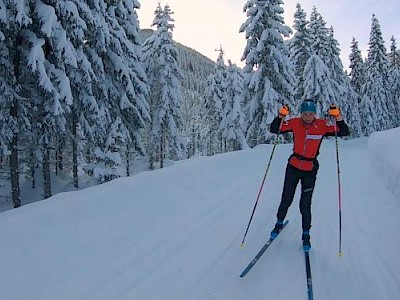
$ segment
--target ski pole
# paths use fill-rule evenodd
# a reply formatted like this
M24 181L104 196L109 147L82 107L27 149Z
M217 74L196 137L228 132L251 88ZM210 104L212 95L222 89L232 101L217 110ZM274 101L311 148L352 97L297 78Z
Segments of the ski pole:
M336 147L337 170L338 191L338 197L339 217L339 251L338 256L341 257L342 255L342 203L341 192L340 171L339 152L339 148L337 131L337 127L336 120L334 120L335 141Z
M271 153L266 169L261 185L259 189L254 207L248 224L242 241L241 244L241 248L245 247L244 246L244 242L246 237L251 223L260 197L270 166L272 161L273 155L275 151L276 146L279 142L279 136L284 118L282 118L279 128L278 134L277 135L274 141L274 145L272 150Z

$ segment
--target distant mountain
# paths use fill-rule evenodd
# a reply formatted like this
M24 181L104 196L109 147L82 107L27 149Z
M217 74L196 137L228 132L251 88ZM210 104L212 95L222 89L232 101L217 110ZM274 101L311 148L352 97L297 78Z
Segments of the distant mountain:
M154 30L150 29L141 29L140 32L140 34L142 41L143 42L149 38L154 32Z
M176 42L177 48L178 46L179 55L178 59L182 70L184 74L184 79L183 86L184 88L198 92L201 94L204 92L205 87L208 76L212 74L214 70L216 63L212 61L212 60L191 48ZM151 29L142 29L140 32L141 37L143 42L151 36L155 32Z
M176 42L178 50L178 60L183 73L182 90L183 97L182 110L183 134L186 138L188 145L188 155L189 157L197 153L200 154L204 154L204 149L202 148L205 144L203 138L206 134L201 132L202 128L206 128L205 123L205 114L204 91L206 90L208 77L214 72L216 64L212 60L191 48ZM143 42L151 36L155 32L151 29L143 29L140 31L141 37Z

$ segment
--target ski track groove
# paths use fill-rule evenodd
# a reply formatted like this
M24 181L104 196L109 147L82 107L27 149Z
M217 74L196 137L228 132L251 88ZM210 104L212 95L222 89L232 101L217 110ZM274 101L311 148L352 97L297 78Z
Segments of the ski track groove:
M373 226L369 219L365 219L365 215L359 215L357 212L365 206L371 207L375 207L377 215L371 216L368 218L377 218L384 217L385 214L379 204L369 202L360 204L361 199L350 199L346 198L346 190L343 190L344 202L345 206L343 212L344 227L343 238L345 255L344 259L346 260L346 252L357 259L349 261L350 263L347 268L348 278L353 284L354 288L349 295L345 299L371 299L371 295L367 294L365 285L372 284L369 280L369 272L379 271L385 278L385 286L377 286L373 290L374 299L390 287L394 292L398 287L400 282L399 275L395 273L392 266L385 260L373 239L375 235L368 226ZM350 168L342 173L342 181L345 185L351 183L351 187L347 187L353 195L355 190L361 190L368 194L373 194L380 195L387 189L381 184L376 184L378 177L375 171L371 172L365 172L356 177L352 176L353 172ZM358 165L365 164L365 153L360 153L349 160L353 166L356 169ZM356 253L346 245L351 242L363 244L366 253L360 256L360 253ZM332 232L337 231L335 222L331 221L330 225ZM346 237L347 232L351 232L357 240L350 237ZM371 182L371 185L365 185L366 182ZM373 259L368 259L364 256L373 257ZM328 294L334 295L334 290ZM333 295L332 297L328 299L335 299ZM381 193L378 189L382 189Z
M393 267L382 257L382 253L378 249L377 244L373 239L374 235L366 231L365 226L361 226L360 217L352 213L352 219L358 222L352 222L361 237L365 240L367 245L370 250L369 254L375 258L374 262L376 262L375 267L379 267L381 274L387 274L385 282L390 283L390 286L398 287L400 282L399 275L393 271ZM381 176L374 169L370 166L373 170L373 172L369 173L368 177L363 182L379 182L378 186L382 188L382 190L388 190L382 181L381 183ZM385 212L382 210L381 206L377 212L380 215L385 216ZM392 196L392 194L388 192L388 196ZM365 161L368 158L364 158ZM370 178L371 175L374 178Z
M212 267L207 269L193 285L190 289L180 300L195 299L203 299L216 300L222 296L221 292L226 286L228 280L227 276L218 276L218 280L212 280L210 286L203 287L206 282L209 281L209 276L213 274L214 270L218 268L221 264L225 266L227 263L228 269L224 268L226 274L233 274L237 271L233 267L233 259L238 253L238 251L233 251L229 252L230 249L234 249L235 245L238 240L238 236L234 236L236 237L222 250L220 254L211 264ZM202 291L198 297L192 297L199 293L195 291L200 288ZM225 253L229 253L228 257Z
M177 256L193 243L200 239L205 232L202 230L207 227L203 225L210 222L210 220L218 220L221 214L225 214L229 210L233 210L235 207L234 203L227 201L216 201L217 205L209 207L203 215L195 222L191 223L189 227L185 227L178 233L168 240L166 244L162 242L152 250L149 254L145 256L137 263L138 259L135 260L135 263L131 264L116 274L115 273L108 279L104 280L93 293L82 299L103 299L107 300L112 299L119 299L130 292L136 286L145 280L155 272L163 265L173 258ZM232 195L236 195L241 186L246 186L249 182L240 182L239 188L222 193L217 199L226 199ZM104 299L102 295L116 290L119 290L119 295L107 296ZM138 269L152 270L138 276L134 270ZM164 254L163 257L168 259L157 258L160 254ZM242 198L238 197L235 199L238 203ZM192 241L189 243L184 243L188 240ZM153 266L150 269L148 266L149 264ZM118 285L119 289L114 288ZM143 269L141 266L145 266ZM127 288L122 287L127 286Z
M359 233L359 234L366 242L370 251L369 255L374 256L375 267L379 268L381 274L386 274L385 281L387 285L394 286L398 287L400 282L397 274L393 271L391 266L383 259L381 253L372 239L370 234L367 233L357 221L354 225Z
M241 195L235 199L234 203L230 202L228 205L224 205L218 209L219 211L212 210L212 216L208 214L209 218L201 223L211 223L215 226L211 227L207 227L201 226L199 233L195 239L191 239L191 243L185 245L185 247L181 247L180 251L174 257L170 257L169 261L164 261L166 262L162 264L166 264L173 260L173 258L185 252L187 248L188 248L194 244L203 241L205 237L209 237L212 233L216 233L213 227L220 227L214 225L225 224L225 223L230 226L230 219L220 218L221 215L225 215L226 213L235 209L235 203L241 201L245 195ZM192 299L190 290L191 290L198 285L202 278L206 277L207 274L214 270L216 263L226 256L226 252L237 244L239 240L239 236L237 235L229 242L227 246L219 250L220 254L214 259L210 262L207 263L209 267L204 271L202 276L193 283L186 294L187 296L183 297L182 300ZM224 199L230 195L233 194L237 195L234 190L221 197L221 199ZM210 296L215 296L217 292L210 292ZM217 220L214 222L209 222L211 218ZM240 183L243 185L247 185L247 183ZM229 209L224 208L229 205ZM148 276L154 275L153 273ZM205 230L202 228L208 228Z

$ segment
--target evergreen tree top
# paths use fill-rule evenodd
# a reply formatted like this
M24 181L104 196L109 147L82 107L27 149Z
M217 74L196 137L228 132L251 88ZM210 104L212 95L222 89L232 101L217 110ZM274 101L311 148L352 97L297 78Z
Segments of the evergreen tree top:
M298 3L296 6L296 11L294 15L294 23L293 27L296 31L301 32L305 31L309 23L309 22L306 18L306 13L302 8L300 4Z
M382 74L386 74L388 65L387 58L387 53L382 34L380 24L378 20L374 14L372 20L370 36L369 41L369 49L368 53L367 64L369 71L376 75L379 73Z
M289 37L292 32L291 28L284 23L282 1L278 0L265 1L249 0L244 7L244 11L247 12L247 19L241 26L239 30L241 32L245 32L247 43L241 60L246 60L245 71L252 71L258 64L259 66L261 60L267 61L269 56L275 54L272 52L279 52L284 54L288 54L287 46L282 37Z
M365 83L367 74L366 73L366 69L364 61L362 57L361 51L359 50L358 43L354 37L353 37L351 45L351 52L349 56L350 64L349 68L351 69L349 76L350 76L350 82L353 87L357 93L360 93L363 85Z
M396 40L393 35L391 38L391 44L390 48L391 52L389 54L389 62L391 67L395 67L400 69L400 53L397 49L397 45Z
M224 56L225 52L222 48L222 46L219 47L221 48L215 51L218 51L219 53L217 60L217 66L220 68L225 68Z
M153 21L152 26L157 26L157 29L163 28L163 30L167 30L168 32L173 31L174 26L173 22L175 22L175 21L172 17L173 13L174 14L169 5L167 4L162 8L160 3L158 3L158 5L154 13L155 16Z
M329 35L328 30L326 27L326 23L321 15L320 15L315 6L314 6L310 17L310 21L309 26L310 32L312 39L312 49L313 53L319 55L321 59L325 62L329 59L329 55L326 50L329 45L328 37Z
M157 26L157 30L161 25L161 21L163 13L163 10L161 6L160 1L157 6L155 11L154 12L154 18L152 23L151 26Z

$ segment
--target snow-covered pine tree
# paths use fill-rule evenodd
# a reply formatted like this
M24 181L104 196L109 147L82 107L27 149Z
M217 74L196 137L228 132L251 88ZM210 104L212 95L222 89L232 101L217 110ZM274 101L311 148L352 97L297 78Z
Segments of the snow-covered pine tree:
M312 53L311 50L311 46L312 42L308 26L309 23L306 19L306 14L299 3L296 6L296 11L294 15L294 25L293 27L295 31L293 36L289 43L290 55L290 59L294 65L295 71L296 80L295 87L295 106L298 107L304 94L304 80L303 75L305 66L308 60Z
M159 65L157 60L153 58L160 56L160 49L156 47L157 43L160 43L153 33L149 38L145 40L142 46L142 50L145 68L146 73L149 81L149 100L151 120L151 125L147 127L146 134L147 141L146 146L147 146L146 150L149 157L149 161L150 169L154 169L154 163L160 161L160 154L159 139L157 135L153 133L153 129L156 125L153 121L154 113L160 106L160 92L157 88L158 84ZM156 26L157 30L160 28L161 24L163 10L159 2L154 12L154 18L151 26Z
M310 99L316 103L317 107L317 113L321 116L325 116L331 103L337 103L337 84L332 79L332 72L327 64L330 60L329 53L329 37L325 22L314 6L310 18L309 29L312 41L312 54L306 64L304 71L304 91L303 100Z
M312 41L312 55L306 65L305 70L303 75L305 79L305 91L302 99L312 99L317 105L317 111L320 116L325 117L330 104L334 103L339 105L342 111L344 117L352 129L352 136L359 136L361 132L357 95L351 86L347 75L344 71L343 65L340 58L340 49L339 44L334 35L333 28L328 29L325 22L314 6L310 17L309 30Z
M21 80L20 71L24 64L21 59L20 47L21 43L21 31L24 27L29 26L31 22L29 6L16 0L9 1L5 2L0 0L0 107L0 156L9 156L11 191L11 196L14 208L21 206L20 183L20 154L21 150L25 150L20 143L22 138L27 132L30 127L30 120L29 115L31 111L29 99L25 98L22 91L23 81Z
M390 90L388 74L388 61L383 39L380 25L378 19L373 15L369 42L369 46L367 62L367 80L362 89L362 98L360 111L363 131L366 135L370 135L373 132L388 129L394 127L391 117L395 110L394 107L393 102L390 97Z
M186 138L187 150L188 151L187 156L188 158L193 156L202 155L207 155L208 132L210 132L209 125L207 121L207 111L204 99L204 95L199 95L196 91L185 89L184 88L183 93L184 100L182 106L182 111L183 131Z
M150 165L152 168L155 161L160 161L160 167L162 168L166 157L173 159L181 159L185 157L186 151L186 147L185 142L180 132L181 122L181 105L182 101L181 86L182 74L178 64L177 58L178 54L176 46L172 38L173 23L172 12L168 4L162 10L159 3L155 13L153 25L157 26L157 31L143 44L143 54L150 85L150 106L152 122L149 144Z
M21 54L23 58L27 63L27 68L23 69L22 73L31 92L31 96L35 101L35 110L38 115L34 118L38 125L33 129L38 133L42 154L44 190L44 197L47 198L51 196L50 164L50 155L55 146L55 141L67 131L67 116L70 112L70 108L73 100L71 89L70 81L66 73L66 65L77 69L77 62L75 50L71 42L67 37L67 33L60 22L60 2L56 1L43 1L39 0L31 3L32 13L32 25L27 29L22 31L22 46Z
M347 88L346 86L347 77L344 71L343 65L340 58L340 49L338 41L334 38L334 31L332 27L327 30L327 46L326 50L327 54L330 59L325 62L327 66L331 73L335 95L335 99L331 99L336 103L343 106L342 101L346 101Z
M356 137L362 135L359 111L359 104L358 95L352 87L349 78L345 72L340 57L340 49L338 41L334 37L334 32L332 26L329 31L327 52L330 58L327 62L327 67L330 69L335 95L334 103L339 105L344 118L351 129L352 136Z
M353 37L351 45L351 52L349 56L350 64L349 68L351 69L349 74L350 78L350 82L355 91L360 95L362 86L365 83L367 74L366 73L366 67L360 51L359 48L358 41Z
M331 76L331 72L319 56L314 53L308 60L303 73L304 79L304 99L308 99L312 100L316 103L317 107L317 114L320 116L325 116L330 104L335 102L335 93L332 84Z
M400 53L397 49L396 39L392 35L391 39L391 43L389 57L389 80L392 91L392 98L397 111L392 117L395 123L394 126L400 126L400 117L399 119L400 113Z
M85 1L79 0L73 1L59 1L60 22L66 31L67 36L75 50L77 66L69 65L65 66L67 75L71 83L71 89L74 100L71 109L71 113L68 118L72 148L72 169L74 185L77 189L79 186L78 171L78 158L80 155L79 142L84 139L93 144L95 137L95 125L101 122L99 118L100 112L99 105L92 89L96 81L96 76L88 57L87 53L92 42L90 40L91 35L88 31L94 22L93 15L87 12L90 10ZM68 152L68 160L71 155ZM59 161L55 163L58 165Z
M326 23L321 14L318 12L316 7L314 6L310 15L309 30L312 42L311 47L312 52L320 57L326 65L330 58L328 50L329 44L329 30L326 26Z
M136 44L138 37L133 33L138 31L135 8L139 7L137 1L130 2L93 0L87 2L88 8L85 12L82 8L81 16L86 20L92 18L93 22L85 22L88 26L86 34L85 51L96 77L96 81L92 86L92 91L98 103L99 109L99 121L92 132L96 135L97 145L93 145L96 162L89 171L96 175L101 182L110 180L123 174L122 156L132 144L143 151L140 132L149 118L148 105L145 97L147 93L146 78L140 58L140 45ZM129 31L128 35L124 28L125 26Z
M400 50L397 49L397 42L393 35L390 40L391 42L389 57L389 65L390 67L394 66L399 67L400 65Z
M223 58L224 52L221 47L219 50L219 56L218 56L214 74L210 75L208 79L208 85L205 92L205 99L209 132L209 137L207 155L211 155L222 152L224 151L221 128L220 126L223 118L224 108L228 100L227 89L227 69Z
M223 113L220 125L220 130L222 130L222 137L225 147L225 151L233 151L248 148L245 136L245 125L244 116L242 108L244 101L245 94L244 93L244 88L242 70L240 69L229 60L226 75L226 102L223 108Z
M289 51L287 45L284 41L283 37L289 37L292 31L284 22L283 13L282 0L260 1L262 0L248 0L244 6L244 10L247 14L247 20L240 26L240 32L245 32L247 43L242 58L245 62L244 73L245 71L245 85L248 89L248 96L251 100L249 107L250 120L247 135L247 139L250 146L252 146L269 141L271 137L268 126L276 115L279 108L284 103L289 104L293 109L293 89L295 81L294 69L289 57Z
M358 43L353 36L351 46L351 52L349 56L350 64L350 68L351 70L349 76L351 86L356 93L355 97L357 97L357 107L349 107L347 113L351 113L352 117L357 119L357 124L359 125L358 130L358 135L363 135L361 116L360 112L361 108L361 92L363 84L365 83L367 74L366 69L366 65L362 57L361 52L359 49ZM357 114L354 113L357 108Z
M140 8L140 3L136 0L126 1L125 0L114 1L115 17L119 24L124 30L130 45L125 45L125 52L127 57L125 62L131 71L130 78L135 95L129 99L135 109L122 109L124 122L129 130L132 137L132 144L126 145L127 150L125 155L125 159L129 164L130 154L133 150L143 156L146 152L145 147L142 140L142 136L144 132L145 125L150 120L149 107L147 100L149 92L149 86L147 76L145 72L143 64L142 43L139 33L139 25L138 16L135 10Z
M86 68L90 76L83 79L85 84L88 80L89 84L87 91L80 91L87 94L83 99L77 100L74 104L74 111L77 115L79 121L77 135L81 135L82 139L80 145L85 155L86 164L82 168L91 175L96 174L96 178L103 182L115 177L111 171L116 169L112 161L113 154L109 160L105 154L112 152L106 149L107 139L107 134L112 126L113 119L111 106L109 103L109 86L111 85L106 78L105 63L102 61L107 59L107 51L108 45L112 40L109 28L106 19L107 6L103 0L81 1L75 1L79 14L86 26L82 48L82 53L78 50L78 60L81 60L81 68ZM119 169L117 173L121 174Z

